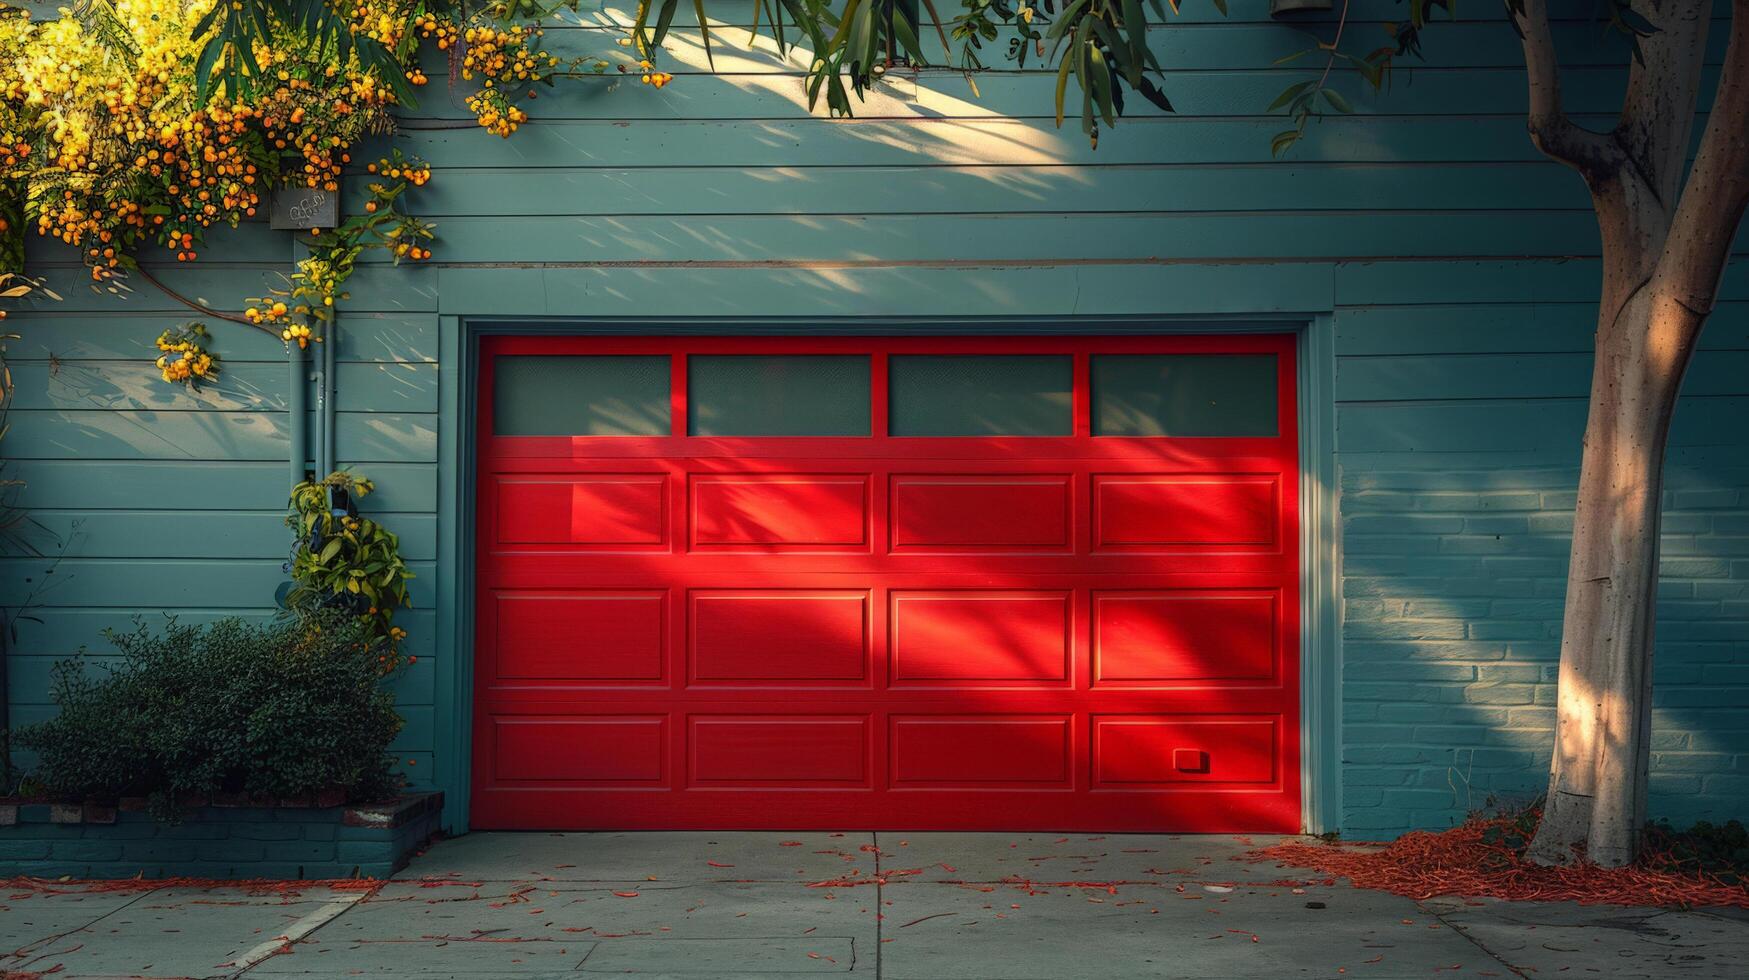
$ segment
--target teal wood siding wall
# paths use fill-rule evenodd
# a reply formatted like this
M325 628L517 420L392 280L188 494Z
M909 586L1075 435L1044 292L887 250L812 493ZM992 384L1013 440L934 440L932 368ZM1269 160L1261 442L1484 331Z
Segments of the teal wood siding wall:
M1262 0L1234 0L1231 20L1198 5L1154 40L1178 114L1164 117L1140 99L1094 152L1076 130L1053 127L1049 74L997 70L979 78L979 98L951 71L895 80L848 122L810 116L798 99L802 62L740 45L752 6L714 0L719 77L708 75L694 35L677 34L667 90L605 79L564 87L532 104L536 121L506 141L482 133L435 81L401 141L437 169L411 207L439 223L436 261L425 267L366 266L352 281L339 336L338 454L381 487L366 503L399 530L418 577L407 623L420 664L398 684L408 724L397 748L411 779L465 795L451 706L438 693L459 665L438 643L438 602L454 600L460 569L438 565L444 461L462 437L441 330L459 316L744 319L1052 317L1089 329L1099 316L1333 317L1342 560L1341 819L1351 837L1448 824L1490 793L1535 793L1547 767L1562 586L1599 272L1595 226L1578 178L1539 157L1524 136L1524 84L1516 38L1492 8L1460 5L1460 21L1427 32L1429 66L1400 77L1389 95L1317 124L1287 160L1271 161L1268 138L1284 125L1259 110L1305 69L1271 67L1304 38L1267 18ZM24 336L9 347L20 391L3 447L28 508L69 547L21 630L11 669L15 718L43 717L49 664L137 613L266 614L285 553L286 369L279 343L233 324L213 324L226 376L198 394L161 385L149 364L153 336L190 315L142 280L123 298L85 291L67 252L42 247L32 259L68 299L8 321ZM1749 266L1737 262L1684 392L1671 459L1659 647L1653 813L1679 819L1742 815L1749 788ZM151 264L172 288L229 310L274 283L290 262L287 237L256 225L214 236L197 265ZM1571 106L1599 126L1620 88L1619 51L1587 21L1560 25ZM629 21L626 5L584 6L586 26L550 30L550 48L562 53L619 53L608 25ZM45 559L5 559L5 595L24 596L42 577ZM1359 30L1402 14L1392 0L1357 0Z

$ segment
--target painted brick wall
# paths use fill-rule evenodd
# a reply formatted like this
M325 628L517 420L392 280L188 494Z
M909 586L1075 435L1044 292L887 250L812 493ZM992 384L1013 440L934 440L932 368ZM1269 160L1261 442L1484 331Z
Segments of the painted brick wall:
M1417 303L1339 310L1338 398L1344 597L1343 774L1344 830L1356 837L1390 836L1408 828L1443 827L1490 798L1527 800L1545 789L1551 745L1561 618L1590 354L1591 307L1556 278L1537 286L1538 306L1445 306L1439 285L1427 284ZM1711 325L1687 381L1668 462L1657 636L1651 814L1678 822L1742 818L1749 807L1749 460L1742 430L1746 326L1740 305L1730 303Z

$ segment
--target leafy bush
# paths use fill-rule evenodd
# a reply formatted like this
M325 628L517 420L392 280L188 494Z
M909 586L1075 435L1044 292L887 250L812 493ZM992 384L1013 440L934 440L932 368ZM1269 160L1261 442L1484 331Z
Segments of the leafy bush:
M355 799L378 797L394 790L387 747L402 723L382 682L387 663L369 623L343 615L259 624L231 618L200 627L171 622L159 633L141 623L131 632L106 634L122 657L119 665L93 669L79 656L56 665L52 694L61 711L57 718L21 729L15 741L39 756L32 778L49 794L72 800L148 796L155 814L172 815L180 794L246 794L252 797L284 798L342 789Z
M1646 862L1660 869L1711 875L1728 884L1749 884L1749 829L1735 819L1718 826L1704 820L1684 830L1675 829L1667 820L1660 820L1647 826L1644 848Z

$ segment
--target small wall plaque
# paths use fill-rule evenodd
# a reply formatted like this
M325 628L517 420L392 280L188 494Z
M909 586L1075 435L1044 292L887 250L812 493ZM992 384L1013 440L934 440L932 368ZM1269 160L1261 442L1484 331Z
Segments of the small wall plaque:
M339 223L339 195L319 188L301 187L280 187L272 191L270 205L270 227L277 230L331 229Z

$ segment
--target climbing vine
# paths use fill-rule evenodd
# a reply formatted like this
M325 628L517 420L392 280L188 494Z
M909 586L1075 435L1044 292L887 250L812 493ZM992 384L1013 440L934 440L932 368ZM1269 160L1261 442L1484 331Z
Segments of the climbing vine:
M541 86L565 77L601 74L610 65L596 58L563 59L543 50L541 21L576 1L501 0L471 8L446 0L334 0L314 19L299 13L306 5L250 9L246 40L238 33L244 4L209 0L81 0L49 21L0 0L0 202L0 271L21 272L25 229L77 248L94 284L110 287L137 268L140 253L160 246L181 263L200 257L209 231L256 218L275 187L308 187L338 194L360 139L393 130L392 110L415 105L429 58L444 57L470 91L465 100L480 127L506 138L529 118L523 103ZM312 252L288 274L286 288L255 299L244 316L204 312L260 328L301 347L322 339L344 285L364 251L381 247L397 262L429 259L435 232L400 206L406 191L429 180L430 169L395 149L375 165L360 212L306 237ZM195 378L198 355L183 373L181 356L158 364L166 381L185 383Z

